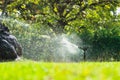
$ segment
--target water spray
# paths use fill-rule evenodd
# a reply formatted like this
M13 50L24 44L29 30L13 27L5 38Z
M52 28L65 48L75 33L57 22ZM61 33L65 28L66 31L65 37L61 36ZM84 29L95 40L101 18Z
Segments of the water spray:
M85 60L86 58L86 54L87 48L81 47L78 46L82 44L82 41L78 36L74 34L68 35L64 34L57 36L49 36L49 34L41 34L37 32L35 32L34 28L32 28L33 26L20 21L14 20L12 19L13 21L11 22L11 18L0 18L2 20L8 22L19 25L24 32L19 34L21 36L19 37L18 37L20 40L22 44L24 51L23 57L24 56L26 58L36 60L47 61L62 62L60 61L65 62L67 62L80 61L84 59ZM26 35L27 34L26 38L21 35ZM12 25L12 27L17 27L13 25ZM11 24L10 25L11 27ZM83 57L84 55L84 58Z

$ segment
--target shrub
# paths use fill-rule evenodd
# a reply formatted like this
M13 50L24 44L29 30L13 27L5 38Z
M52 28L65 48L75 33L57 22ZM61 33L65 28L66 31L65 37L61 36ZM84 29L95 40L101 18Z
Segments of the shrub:
M98 58L104 60L110 60L112 58L116 59L114 60L119 60L120 54L119 55L120 50L119 46L120 48L120 32L119 34L120 28L118 27L112 27L114 28L111 28L107 29L109 28L104 28L99 30L95 32L93 40L93 44L92 47L93 45L92 49L94 54L98 54L97 57Z

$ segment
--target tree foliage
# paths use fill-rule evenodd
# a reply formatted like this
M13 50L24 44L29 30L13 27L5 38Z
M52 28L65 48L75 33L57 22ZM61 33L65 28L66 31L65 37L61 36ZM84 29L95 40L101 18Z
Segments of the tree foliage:
M9 14L10 15L14 13L14 14L18 14L19 16L25 20L31 21L33 22L37 22L41 21L46 24L51 28L57 33L63 32L67 29L68 30L72 29L73 31L73 28L78 31L80 30L81 26L83 26L87 27L89 25L84 25L88 23L93 24L93 26L100 25L108 20L110 19L112 15L111 15L110 11L114 12L119 4L119 0L56 0L58 1L54 0L25 0L27 1L17 0L16 1L12 0L5 0L2 2L4 3L4 7L2 8L3 12L5 12L4 10L5 6L6 8L8 9L6 10ZM8 5L6 6L6 3L7 3ZM41 18L42 15L42 19L38 19ZM8 4L8 2L9 1L9 4ZM10 2L11 1L11 4Z

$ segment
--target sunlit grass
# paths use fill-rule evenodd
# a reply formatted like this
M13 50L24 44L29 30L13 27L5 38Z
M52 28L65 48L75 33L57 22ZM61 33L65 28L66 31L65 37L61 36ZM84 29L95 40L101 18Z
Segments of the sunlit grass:
M119 70L120 66L120 62L88 62L72 63L47 63L43 62L27 61L22 61L20 62L5 62L0 63L0 80L118 80L120 77L120 72Z

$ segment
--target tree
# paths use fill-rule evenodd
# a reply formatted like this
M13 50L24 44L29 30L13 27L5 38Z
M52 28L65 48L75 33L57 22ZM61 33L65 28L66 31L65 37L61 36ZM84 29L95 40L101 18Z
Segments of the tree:
M66 33L70 34L70 33L74 32L79 35L79 36L83 41L83 45L87 44L91 46L94 46L94 48L98 48L97 47L93 45L98 45L101 40L96 41L96 43L93 42L96 40L96 35L98 35L97 38L101 37L102 33L100 34L98 34L98 32L104 30L104 28L106 33L106 30L110 29L110 34L112 31L112 27L119 26L119 22L117 21L115 21L119 19L115 13L117 8L120 4L120 1L118 0L23 0L15 0L11 2L9 3L11 4L7 4L7 6L3 8L1 8L3 12L7 12L9 17L11 17L17 19L28 21L30 23L35 23L40 24L40 27L38 24L37 27L33 27L33 28L37 28L37 30L41 29L41 26L45 27L46 28L51 28L48 30L52 30L51 29L57 34ZM4 6L6 5L2 3ZM117 33L116 35L118 36ZM86 53L87 55L87 50ZM38 28L39 26L40 28ZM38 37L37 35L36 37ZM117 52L119 52L118 50Z

